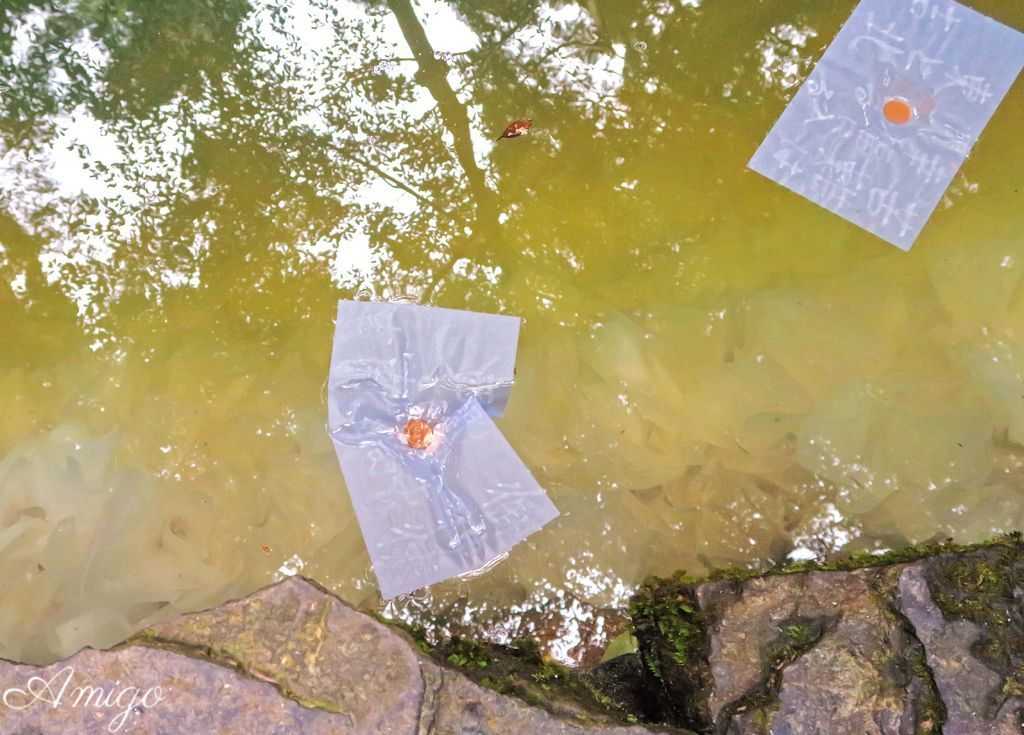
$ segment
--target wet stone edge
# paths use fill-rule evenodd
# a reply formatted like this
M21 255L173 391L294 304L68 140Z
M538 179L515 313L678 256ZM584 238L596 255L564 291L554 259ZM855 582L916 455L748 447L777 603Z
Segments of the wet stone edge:
M921 562L934 600L945 619L973 621L984 632L975 654L1003 676L1004 697L1024 695L1024 542L1019 531L977 544L963 545L949 541L902 548L880 554L860 553L829 563L804 562L760 570L738 568L718 570L703 578L688 577L683 570L667 578L648 578L631 601L630 612L647 689L655 694L639 718L643 723L655 722L715 735L728 732L733 716L742 712L769 714L776 706L781 671L813 649L836 622L829 619L790 619L779 624L785 640L769 649L759 683L747 695L727 704L713 722L709 705L713 683L709 661L712 628L721 611L700 607L697 589L712 582L738 586L753 578L820 572L848 572L856 570L892 568L895 580L899 568ZM922 640L895 600L895 584L880 585L876 576L874 590L911 641L910 653L901 665L925 688L917 716L917 735L941 735L947 714Z
M717 570L702 580L679 572L667 578L649 578L639 587L628 607L639 650L588 671L572 670L544 658L536 642L525 638L504 646L458 638L431 645L423 630L378 617L395 630L401 630L415 647L448 670L457 671L485 687L542 708L559 717L582 724L641 723L650 727L682 728L704 735L726 733L734 714L770 712L776 707L781 673L813 648L836 626L833 618L792 616L780 623L781 638L769 651L757 686L712 717L709 702L714 683L708 658L713 627L722 612L713 605L700 606L698 588L712 584L725 594L751 579L811 572L842 572L878 567L873 589L913 643L904 665L909 676L921 682L926 693L919 717L919 735L940 734L947 714L922 640L894 597L893 584L881 577L898 578L898 568L920 562L933 601L947 620L968 620L983 632L972 653L1001 676L1003 696L1024 696L1024 543L1019 532L966 546L950 542L911 547L881 554L858 554L830 563L800 563L760 570L740 569ZM214 645L196 645L166 638L146 629L111 650L140 646L163 649L232 669L242 676L272 684L285 697L303 706L350 717L338 704L302 697L277 680L241 662ZM422 717L431 717L431 706L424 697ZM327 596L336 597L314 581L309 581Z

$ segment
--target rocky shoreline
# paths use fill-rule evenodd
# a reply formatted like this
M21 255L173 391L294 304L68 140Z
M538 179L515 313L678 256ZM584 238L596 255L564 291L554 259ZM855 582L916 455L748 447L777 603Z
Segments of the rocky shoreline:
M742 574L702 583L681 578L649 581L634 598L632 616L647 677L654 686L654 718L716 735L752 735L760 733L863 735L1021 735L1024 727L1024 547L1017 535L974 549L950 546L913 550L885 558L860 557L834 569L788 570L747 579Z
M1022 735L1024 731L1024 543L1014 534L977 547L932 546L879 557L862 556L834 566L804 565L754 574L744 570L720 573L702 582L684 576L647 580L633 599L630 612L639 649L586 671L570 670L544 659L530 640L504 647L457 639L432 648L419 634L356 611L311 581L295 576L240 600L156 626L107 651L88 649L45 668L0 660L0 732L9 735L121 732L173 734L339 733L389 735L597 733L631 735L654 731L706 735Z

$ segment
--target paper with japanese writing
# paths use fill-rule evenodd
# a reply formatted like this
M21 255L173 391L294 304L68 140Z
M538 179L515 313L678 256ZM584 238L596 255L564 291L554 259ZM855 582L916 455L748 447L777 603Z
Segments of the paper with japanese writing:
M904 250L910 248L976 140L1024 66L1024 34L951 0L862 0L751 160L749 167Z
M328 388L329 430L383 597L388 599L439 581L482 569L557 516L558 511L491 419L502 412L512 384L519 319L399 303L340 302ZM435 427L436 442L426 451L414 450L403 440L402 424L411 417L423 418Z

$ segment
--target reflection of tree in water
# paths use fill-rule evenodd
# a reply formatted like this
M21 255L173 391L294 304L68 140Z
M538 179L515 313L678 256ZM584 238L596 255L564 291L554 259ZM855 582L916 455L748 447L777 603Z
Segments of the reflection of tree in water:
M503 310L527 316L516 405L506 421L512 441L531 465L573 486L561 499L585 513L601 470L640 484L631 512L678 543L714 551L745 545L788 512L781 492L770 512L750 478L765 471L728 441L702 431L699 458L678 410L701 404L711 414L720 402L678 377L704 360L711 367L688 375L722 383L722 395L765 378L733 354L736 291L789 282L808 272L840 272L867 252L857 244L817 260L806 256L825 248L813 227L788 231L785 244L758 240L774 202L755 191L743 166L798 80L853 6L794 0L743 3L679 0L549 2L454 0L439 8L456 13L477 39L470 49L452 49L430 26L431 7L400 0L373 3L97 0L7 0L0 21L1 144L8 185L0 194L0 309L15 316L0 322L0 339L25 348L0 356L17 369L79 358L98 342L97 357L123 361L124 381L153 396L105 413L97 431L136 421L147 424L127 444L152 448L148 461L210 469L218 488L260 486L219 516L247 516L242 527L265 529L281 518L301 527L316 501L332 547L304 570L352 593L328 559L362 554L352 519L338 520L336 476L293 461L313 442L260 432L259 451L237 448L272 416L289 425L306 411L313 436L323 434L315 399L323 379L334 300L364 285L383 296L417 293L440 305ZM738 535L698 545L669 524L657 504L664 476L678 475L701 462L700 488L679 493L725 517L754 504L767 520L707 524ZM60 145L68 131L95 150L78 149L98 186L83 194L62 187L36 154ZM225 568L256 586L267 574L241 549ZM531 135L495 143L498 132L519 116L534 118ZM25 432L64 418L59 404L26 420ZM184 439L168 458L156 449L178 428ZM185 372L209 405L197 417ZM364 247L367 263L348 271L338 266ZM551 558L568 559L585 543L575 538ZM318 536L298 551L309 560L325 542ZM601 577L600 539L590 539L595 556L593 578ZM0 429L0 448L19 437L9 423ZM524 415L540 405L554 417L542 423ZM555 588L565 570L554 561L546 568ZM231 540L249 531L216 527ZM620 401L627 382L634 413ZM767 458L789 468L791 455ZM729 313L726 326L707 315ZM758 439L776 429L754 426Z
M792 4L775 3L746 19L717 3L696 10L681 3L453 3L480 41L474 50L439 61L409 0L394 0L355 14L353 7L321 2L309 7L318 28L302 31L303 12L280 4L190 2L148 3L23 3L10 9L4 24L5 145L41 147L53 132L52 116L85 107L117 140L124 162L94 173L126 188L138 201L116 198L98 204L100 237L118 243L106 277L119 281L118 299L167 286L153 280L213 284L202 277L225 279L242 289L277 281L290 271L324 274L325 249L364 231L382 256L377 280L393 292L429 287L454 288L451 279L432 285L460 259L509 271L551 271L598 289L610 273L649 273L679 257L667 244L681 240L714 205L699 172L704 153L680 148L677 142L716 122L727 136L729 118L761 101L762 87L750 88L749 69L701 64L704 30L725 22L737 29L722 49L722 33L713 36L717 52L753 63L750 40L793 11ZM539 122L532 140L498 146L486 161L480 143L514 118L530 112ZM378 62L394 55L386 31L395 20L415 59L390 73L373 73ZM410 195L403 209L366 203L365 188L380 182ZM37 19L30 51L19 61L11 57L13 32L26 12ZM457 290L490 290L484 271L457 266ZM734 105L717 103L726 84L732 85ZM735 78L717 79L712 74L722 68ZM632 47L637 38L648 44L644 53Z

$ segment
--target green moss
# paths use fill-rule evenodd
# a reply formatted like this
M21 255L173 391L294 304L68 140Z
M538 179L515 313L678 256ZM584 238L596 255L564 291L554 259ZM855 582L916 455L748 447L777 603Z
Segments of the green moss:
M567 668L561 665L550 662L545 662L538 671L532 674L534 680L540 682L550 682L568 678L571 674Z
M518 697L529 704L543 708L582 723L627 721L628 715L608 697L591 686L586 679L570 669L544 657L536 641L529 639L519 639L506 646L457 638L442 643L430 650L431 655L440 663L458 668L461 672L481 685L499 693Z
M1024 664L1019 664L1014 672L1006 677L1002 689L1003 693L1008 696L1024 696Z
M942 731L942 725L946 722L947 713L945 705L942 700L931 667L927 664L926 654L922 646L918 643L909 654L910 673L924 683L928 689L928 694L921 703L920 717L915 735L939 735Z
M485 687L502 694L511 694L509 686L505 681L491 677L483 677L477 682Z
M660 692L659 712L668 724L704 731L710 726L710 714L707 704L707 694L712 681L708 661L709 640L706 629L709 613L700 609L693 580L682 570L667 579L650 578L643 583L630 602L630 613L638 643L638 651L645 668L657 682Z
M422 651L429 654L433 651L433 647L430 642L426 629L421 626L412 625L400 620L387 618L378 613L372 613L372 616L379 622L392 628L399 629L408 635L413 641L416 646Z
M537 641L531 638L518 638L511 641L510 648L515 652L518 657L524 661L536 664L543 664L543 654Z
M945 617L970 621L980 628L981 634L975 648L976 655L994 670L1003 674L1003 691L1018 691L1021 687L1021 673L1024 669L1024 609L1016 597L1016 590L1024 590L1024 545L1017 535L1005 538L1001 544L958 557L938 558L928 566L928 580L932 598Z
M780 629L788 646L799 649L806 649L813 645L821 636L820 628L816 626L803 623L793 623L784 626Z
M781 637L767 657L768 664L766 674L773 675L780 671L812 648L822 637L827 627L831 625L832 621L820 619L794 619L780 627Z
M1024 583L1022 569L1015 569L1014 553L970 555L940 561L934 565L931 583L933 599L947 617L969 620L980 625L1004 626L1011 620L1006 607L1014 605L1013 587Z
M644 582L630 603L630 615L634 623L649 633L651 624L655 627L659 636L668 644L668 653L672 660L681 665L687 665L697 650L702 633L697 617L698 605L693 587L695 580L690 579L682 569L666 580L650 578Z
M469 669L476 668L480 669L488 667L492 663L492 659L486 655L484 648L478 643L461 639L455 639L449 645L450 652L445 657L446 661L460 668Z
M752 578L778 575L795 574L813 571L845 571L914 562L922 559L945 554L961 554L981 549L998 547L1021 542L1021 532L1015 532L976 544L965 545L956 543L950 540L881 551L860 550L828 562L806 561L789 562L772 567L760 568L737 567L712 570L705 578L691 579L693 583L723 580L745 581Z

